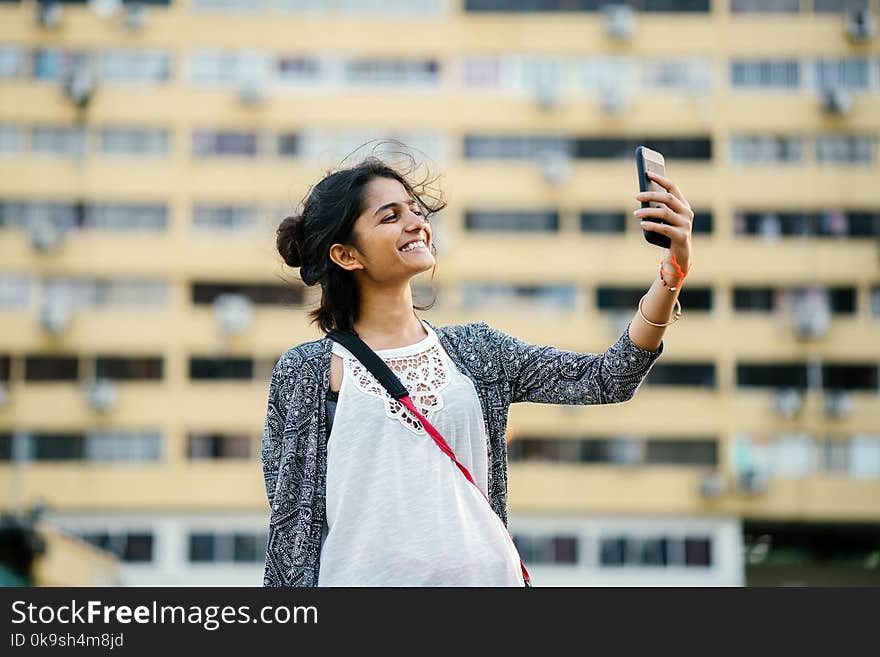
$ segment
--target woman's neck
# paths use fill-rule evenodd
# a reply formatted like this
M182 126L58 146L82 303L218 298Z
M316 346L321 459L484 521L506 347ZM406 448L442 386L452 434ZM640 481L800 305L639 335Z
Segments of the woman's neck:
M391 349L411 345L425 338L427 333L421 322L413 311L411 291L407 283L405 289L392 292L375 292L361 295L361 305L359 315L353 326L360 338L374 350Z

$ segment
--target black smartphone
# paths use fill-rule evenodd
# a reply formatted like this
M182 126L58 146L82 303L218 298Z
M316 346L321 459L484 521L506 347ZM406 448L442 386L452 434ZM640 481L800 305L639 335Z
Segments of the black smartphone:
M649 179L646 175L648 171L665 176L665 159L661 153L643 146L638 146L635 152L640 192L651 191L663 192L668 191L658 183ZM650 243L668 249L671 245L671 238L656 232L643 229L644 238ZM641 208L656 207L667 207L663 204L655 201L641 201ZM664 224L667 223L655 217L643 217L642 220L652 221Z

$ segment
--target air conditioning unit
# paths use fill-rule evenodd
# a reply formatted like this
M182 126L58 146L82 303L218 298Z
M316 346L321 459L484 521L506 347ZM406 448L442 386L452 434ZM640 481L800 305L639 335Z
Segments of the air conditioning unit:
M852 94L846 90L838 87L826 87L821 90L820 94L822 111L827 114L841 116L845 115L851 112L853 103Z
M626 41L631 39L635 31L636 27L637 17L634 9L628 5L610 4L601 7L602 21L606 33L612 38L618 40Z
M803 404L803 397L801 392L796 388L784 388L777 391L774 402L774 410L777 416L786 419L791 419L797 416L801 411Z
M252 79L243 81L239 84L238 96L241 103L248 106L256 106L261 104L265 101L266 95L266 86L261 80Z
M546 111L551 111L559 108L561 104L561 92L559 83L553 80L545 78L540 78L535 89L535 98L539 106Z
M242 294L227 293L218 295L213 303L216 322L221 333L225 335L236 335L245 332L250 325L253 317L253 310L252 303L248 297Z
M86 390L86 397L90 407L99 412L107 412L111 410L116 406L118 397L116 384L112 381L107 379L96 379L87 385Z
M146 26L147 18L147 8L145 4L138 2L127 3L124 21L126 28L132 31L140 31Z
M869 9L862 8L847 11L845 16L847 36L852 43L865 43L870 41L875 37L877 30L877 22L875 17Z
M765 491L767 487L767 477L763 472L754 469L750 469L738 473L736 480L737 484L737 491L742 494L751 495L756 495Z
M571 158L566 153L554 150L550 150L539 154L537 158L537 163L543 178L548 184L555 186L563 184L570 178L572 170Z
M727 482L724 476L719 472L711 472L702 476L699 485L699 492L700 496L706 499L716 499L722 496L727 490Z
M55 1L42 1L37 4L38 22L40 26L48 28L54 28L60 26L63 16L63 12L61 4Z
M599 100L601 109L607 114L615 116L623 113L629 109L631 97L629 92L623 87L622 83L616 84L612 83L604 86L599 93Z
M826 335L830 327L831 319L831 313L830 304L824 291L811 291L797 295L794 301L793 308L794 325L798 336L803 339L817 338Z
M87 106L94 93L96 84L94 75L88 63L76 66L69 76L63 81L63 88L66 96L76 104L80 108Z
M62 335L71 323L71 312L68 305L56 300L51 300L44 304L41 310L40 324L45 331L53 335Z
M27 231L31 245L36 251L43 252L49 252L55 249L61 242L64 236L63 230L53 222L49 217L34 217L27 222Z
M824 411L826 416L840 419L848 417L851 414L853 401L851 392L840 390L827 390L824 395L823 402Z

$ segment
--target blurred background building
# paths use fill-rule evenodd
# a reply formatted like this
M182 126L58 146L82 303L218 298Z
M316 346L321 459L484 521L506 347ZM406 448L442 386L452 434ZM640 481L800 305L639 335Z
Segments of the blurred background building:
M580 408L520 403L510 412L510 527L537 585L880 584L880 261L880 48L877 0L219 0L48 2L1 0L0 22L0 508L11 516L3 530L8 582L41 582L20 552L52 545L48 534L62 532L54 558L93 583L260 585L268 514L259 451L270 369L284 349L320 336L304 315L317 299L276 256L273 230L328 168L370 138L395 137L429 155L451 204L436 220L437 305L422 316L439 325L482 320L533 343L601 353L619 336L653 278L663 251L645 242L631 213L638 205L634 148L641 143L666 154L667 170L695 208L694 269L680 295L685 317L666 331L664 354L632 402ZM34 504L45 504L42 531L24 520ZM417 279L416 300L432 298L429 274Z

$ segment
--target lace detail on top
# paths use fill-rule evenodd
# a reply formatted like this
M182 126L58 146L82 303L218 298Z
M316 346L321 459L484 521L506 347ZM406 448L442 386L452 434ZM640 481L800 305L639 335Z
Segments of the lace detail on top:
M429 335L417 343L405 347L375 351L402 382L417 409L433 424L432 417L445 406L443 397L440 393L449 384L450 378L438 338L430 327L426 326ZM334 350L344 357L345 373L358 388L365 393L383 400L386 417L397 420L414 434L425 435L425 431L418 419L411 414L402 403L392 397L366 367L341 345L334 343Z

